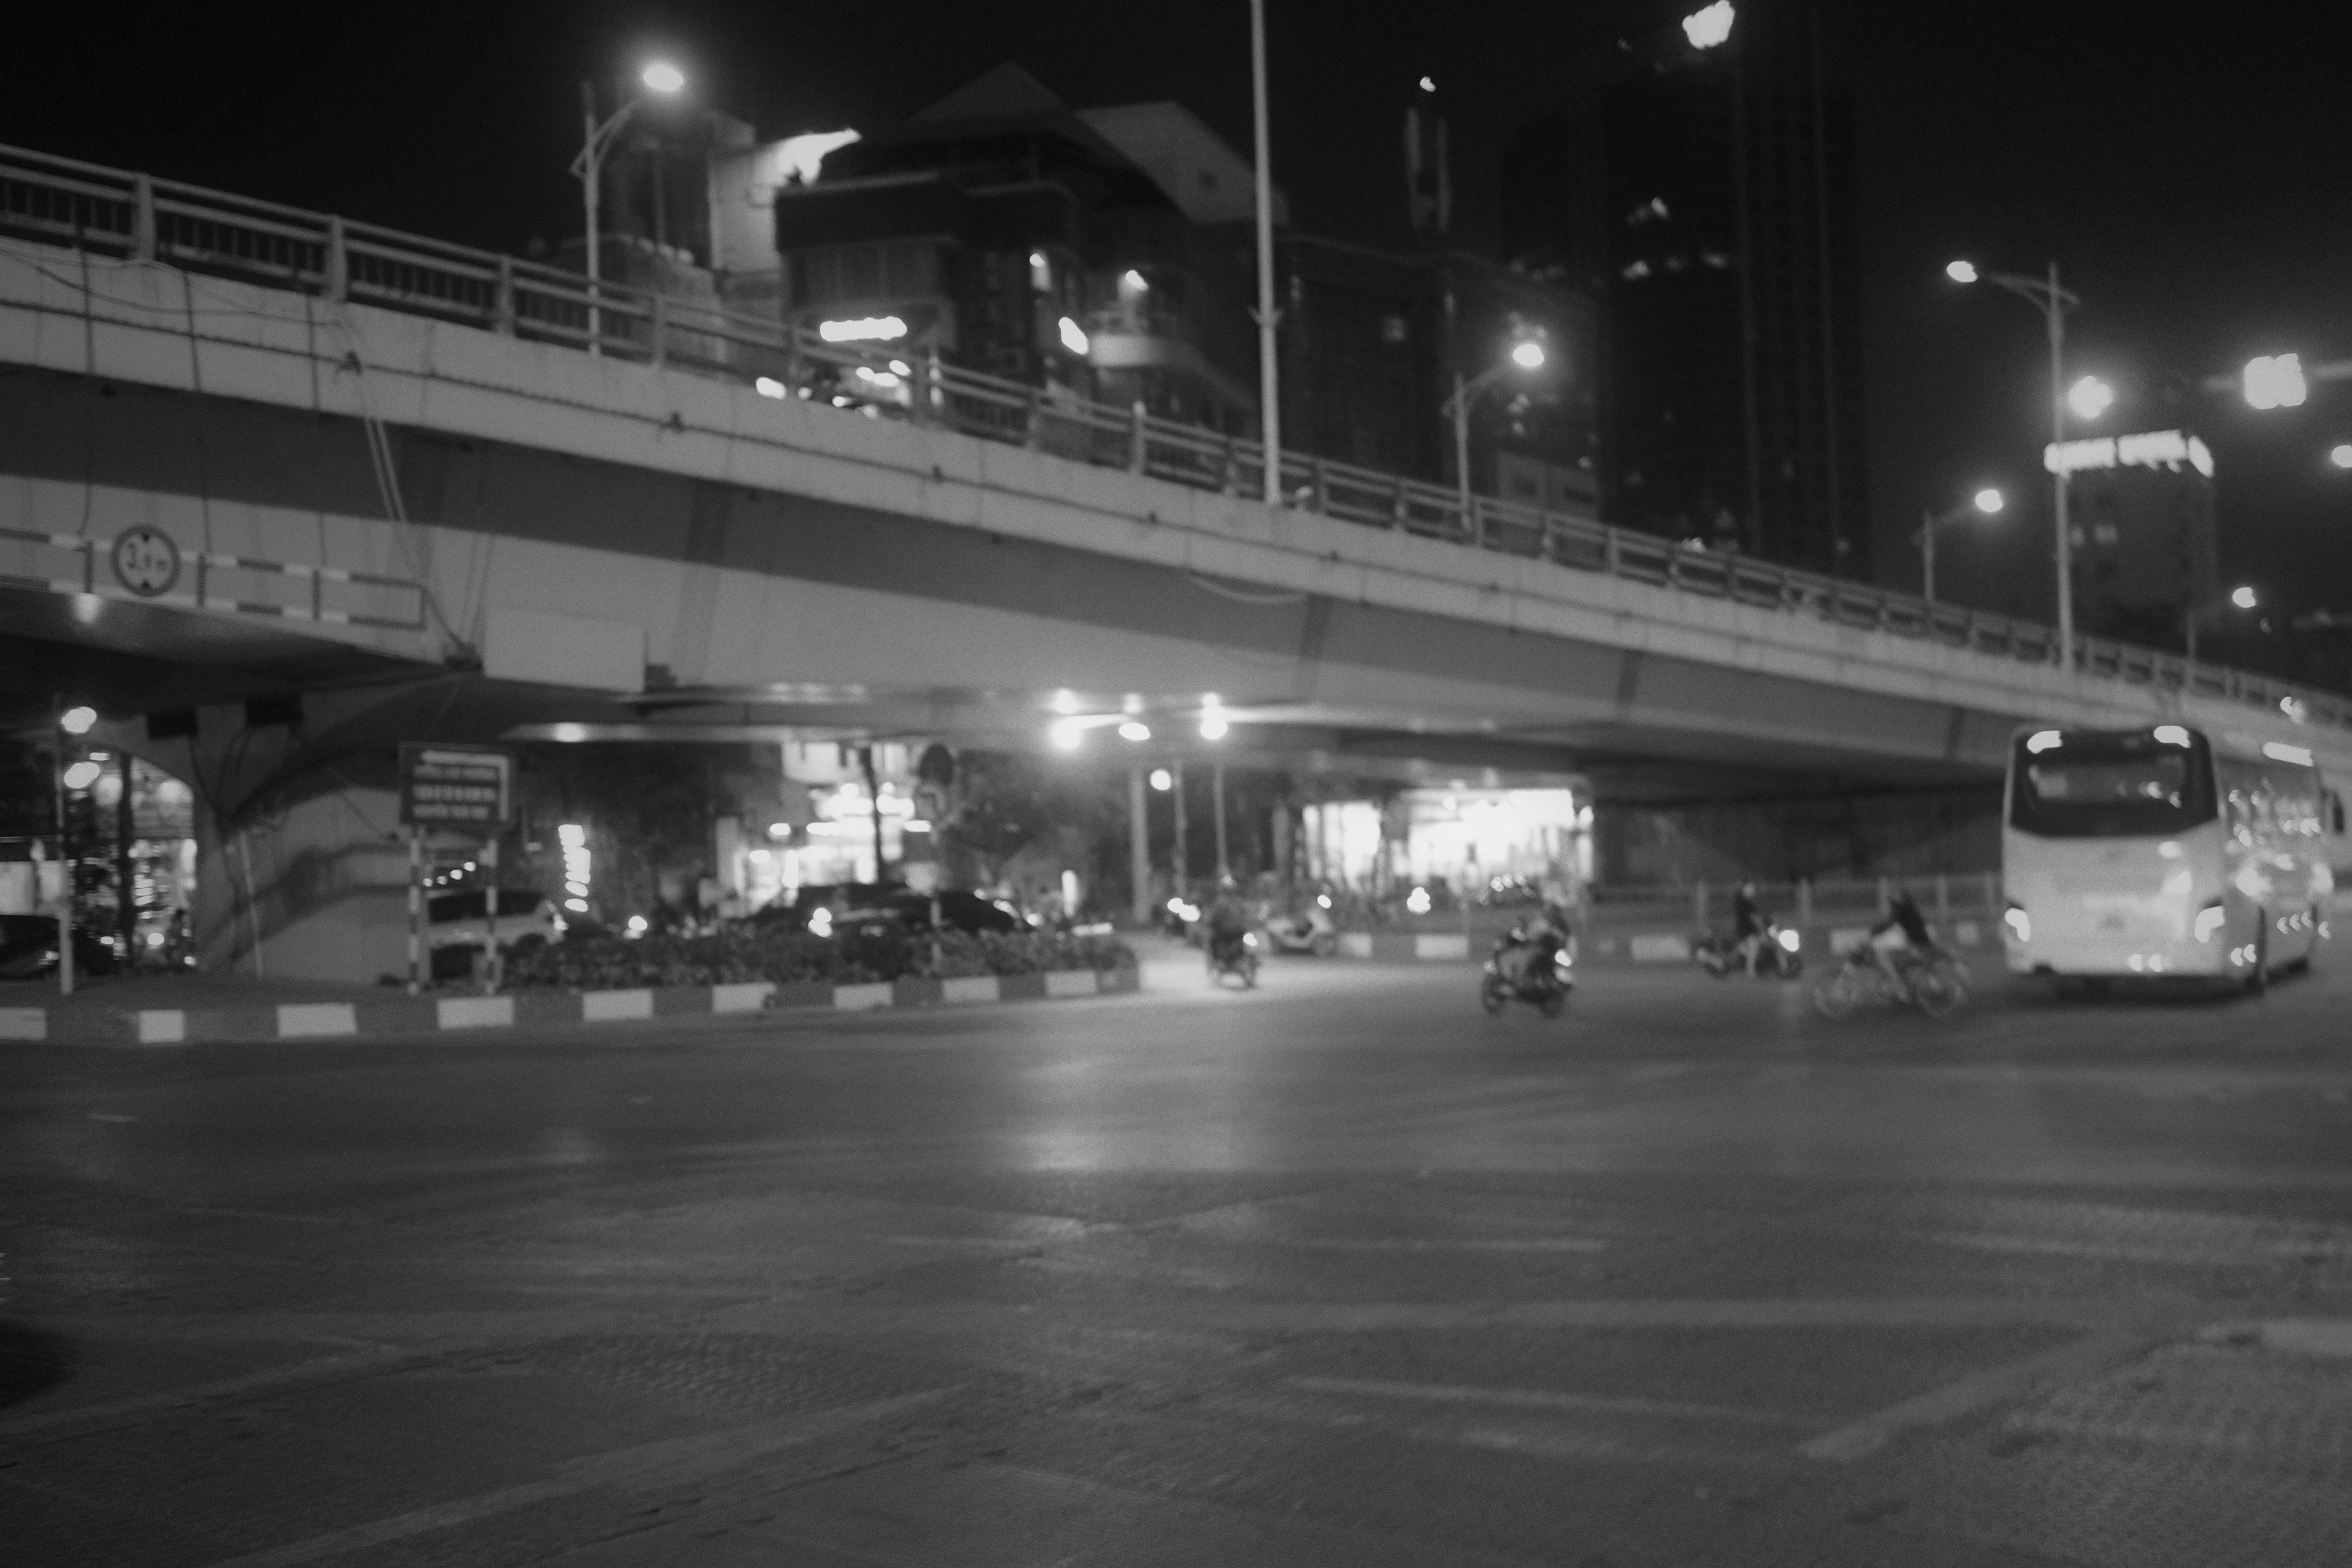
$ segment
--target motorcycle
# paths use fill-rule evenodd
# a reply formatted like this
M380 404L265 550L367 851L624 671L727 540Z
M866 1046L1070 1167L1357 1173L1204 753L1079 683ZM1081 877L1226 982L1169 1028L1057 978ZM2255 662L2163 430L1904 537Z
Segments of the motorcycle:
M1795 933L1782 930L1777 922L1766 921L1754 972L1759 978L1797 979L1803 972L1804 963L1795 945ZM1717 979L1746 967L1746 960L1736 939L1710 931L1695 937L1690 943L1693 960Z
M1522 928L1515 928L1497 942L1481 973L1480 1004L1488 1014L1499 1014L1512 999L1533 1004L1547 1019L1560 1016L1574 984L1572 952L1559 937L1547 931L1532 937Z
M1852 949L1835 973L1817 985L1812 998L1816 1006L1827 1018L1843 1019L1863 1005L1913 1005L1931 1018L1946 1017L1966 1000L1969 972L1963 960L1939 950L1927 953L1897 949L1893 956L1899 979L1873 961L1867 945Z
M1339 932L1326 908L1318 903L1307 906L1303 910L1268 917L1263 927L1272 951L1309 953L1322 958L1335 955L1339 948Z
M1239 976L1244 988L1254 988L1256 984L1260 960L1260 943L1256 931L1248 931L1236 936L1210 933L1205 943L1208 978L1213 986L1228 974Z

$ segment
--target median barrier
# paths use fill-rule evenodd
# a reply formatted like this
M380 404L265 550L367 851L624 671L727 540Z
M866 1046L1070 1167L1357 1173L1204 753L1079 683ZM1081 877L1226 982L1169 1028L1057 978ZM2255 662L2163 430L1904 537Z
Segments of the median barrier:
M665 1017L803 1010L888 1010L1128 994L1140 990L1139 969L1130 967L945 979L918 978L859 984L750 983L593 992L525 991L489 996L394 996L359 1001L179 1008L0 1007L0 1041L133 1047L268 1041L312 1041L443 1034L481 1035L521 1028L584 1026Z

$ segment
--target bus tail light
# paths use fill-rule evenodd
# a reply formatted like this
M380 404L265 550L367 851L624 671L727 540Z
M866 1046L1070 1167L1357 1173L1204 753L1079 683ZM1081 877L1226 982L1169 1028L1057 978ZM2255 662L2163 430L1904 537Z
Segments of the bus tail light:
M2226 913L2222 900L2216 899L2204 906L2196 916L2193 928L2196 940L2201 942L2210 942L2226 922Z
M2026 910L2018 904L2011 903L2006 909L2003 918L2005 925L2015 941L2021 944L2029 944L2032 939L2032 921Z

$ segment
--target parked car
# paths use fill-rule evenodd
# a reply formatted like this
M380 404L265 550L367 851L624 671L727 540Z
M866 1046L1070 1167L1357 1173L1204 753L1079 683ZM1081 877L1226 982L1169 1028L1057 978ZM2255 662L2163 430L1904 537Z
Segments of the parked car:
M433 895L427 899L425 937L434 979L459 978L468 973L485 943L488 889L469 889ZM562 939L567 925L553 899L535 889L502 888L497 889L497 938L500 952L508 954L530 951Z
M0 914L0 980L35 979L53 974L58 967L58 919L49 915ZM115 973L119 963L112 941L79 925L72 933L76 973L93 976Z
M903 883L894 881L880 883L805 884L797 889L790 900L777 900L751 913L746 922L756 931L781 930L796 931L812 929L813 921L821 935L830 934L835 915L853 910L877 908L888 895L906 890ZM824 921L814 921L819 910L826 912Z
M933 928L933 912L935 906L940 928L972 934L982 932L1012 932L1026 929L1025 923L1011 903L972 889L949 889L929 893L901 887L864 907L854 907L843 919L853 923L868 913L886 913L908 932L929 932Z

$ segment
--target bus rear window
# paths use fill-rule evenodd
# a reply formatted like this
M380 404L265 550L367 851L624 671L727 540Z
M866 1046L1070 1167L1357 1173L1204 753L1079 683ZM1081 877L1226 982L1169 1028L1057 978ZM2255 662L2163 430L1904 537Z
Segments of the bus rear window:
M2203 738L2191 732L2189 746L2157 740L2147 731L2065 731L2051 745L2044 733L2019 741L2011 758L2011 826L2024 832L2053 837L2142 837L2177 832L2212 819L2215 808L2210 757Z

